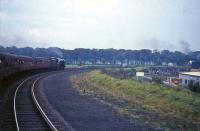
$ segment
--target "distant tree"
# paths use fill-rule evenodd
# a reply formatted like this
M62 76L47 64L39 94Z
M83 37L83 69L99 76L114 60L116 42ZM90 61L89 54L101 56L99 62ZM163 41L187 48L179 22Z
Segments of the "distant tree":
M196 60L200 59L200 51L190 52L189 54L185 54L179 51L172 52L168 50L161 50L163 51L145 49L139 50L132 50L118 49L120 50L112 49L89 49L79 48L72 50L61 49L56 47L44 48L36 48L34 49L30 47L18 48L14 46L5 48L2 46L0 46L0 52L6 52L14 54L31 56L34 57L61 57L65 59L67 63L72 64L77 64L81 62L84 63L89 62L95 64L99 61L103 63L107 63L108 62L112 64L116 64L118 62L129 65L132 64L139 65L143 65L146 63L153 63L156 65L160 65L164 62L167 63L172 62L177 64L178 65L187 65L188 61L191 60Z
M4 52L5 50L6 49L2 46L0 46L0 52Z

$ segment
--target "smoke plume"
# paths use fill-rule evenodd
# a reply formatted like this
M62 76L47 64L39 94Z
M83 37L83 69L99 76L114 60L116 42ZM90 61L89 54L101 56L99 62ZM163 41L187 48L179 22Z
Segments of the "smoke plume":
M184 41L180 41L180 45L182 50L185 54L189 54L187 53L191 52L190 45L188 42Z
M47 48L50 49L48 50L55 54L61 58L63 58L63 54L59 48L53 47Z

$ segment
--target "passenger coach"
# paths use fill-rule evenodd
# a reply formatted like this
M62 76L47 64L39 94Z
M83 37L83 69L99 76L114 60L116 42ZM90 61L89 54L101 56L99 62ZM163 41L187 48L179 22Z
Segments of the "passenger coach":
M49 58L39 57L35 57L35 58L27 56L17 55L12 54L8 53L0 53L0 79L5 76L7 76L14 73L26 70L37 69L64 69L65 67L65 63L64 59L62 59L54 57Z

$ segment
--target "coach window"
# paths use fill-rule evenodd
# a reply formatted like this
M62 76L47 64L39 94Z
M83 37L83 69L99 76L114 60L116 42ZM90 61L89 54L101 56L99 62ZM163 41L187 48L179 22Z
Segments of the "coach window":
M2 61L0 58L0 63L1 65Z

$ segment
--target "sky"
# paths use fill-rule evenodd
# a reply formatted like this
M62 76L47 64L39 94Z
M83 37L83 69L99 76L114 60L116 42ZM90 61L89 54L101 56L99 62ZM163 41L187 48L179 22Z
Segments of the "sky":
M107 48L126 49L155 49L162 50L164 49L185 51L188 50L200 50L200 0L0 0L0 45L5 46L11 46L24 47L29 46L34 47L50 47L50 46L68 49L81 48L96 48L103 49Z

